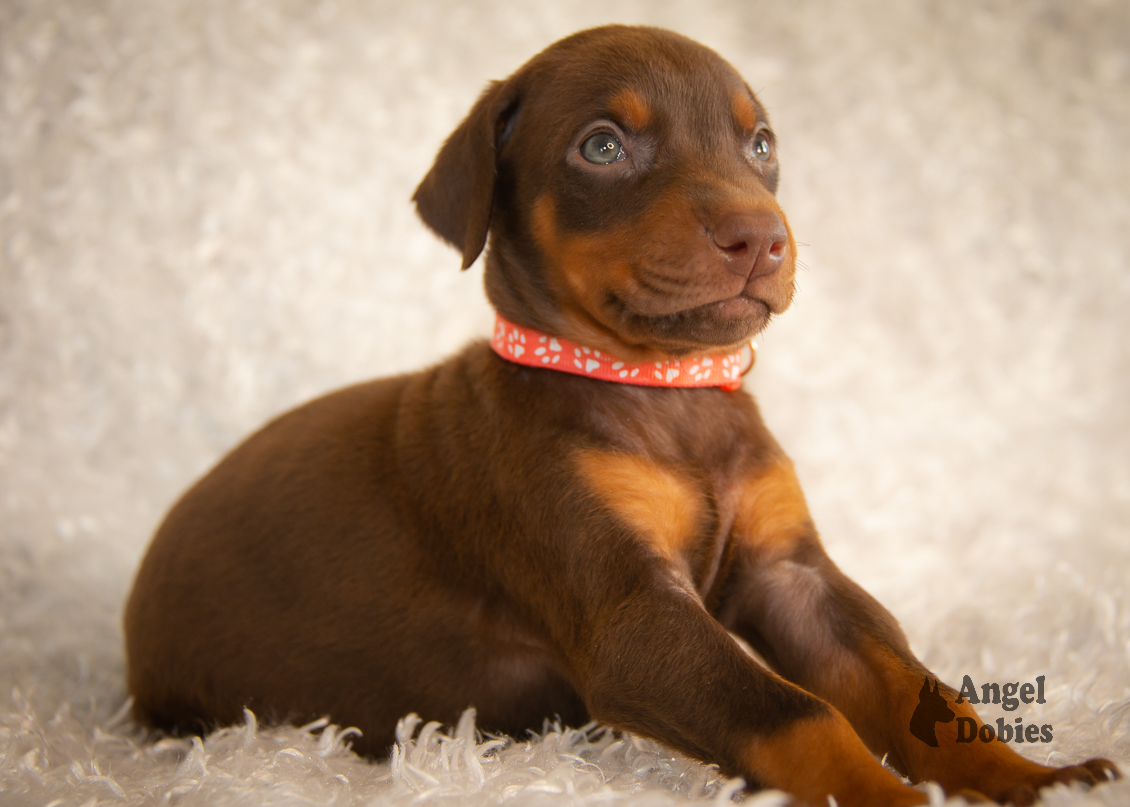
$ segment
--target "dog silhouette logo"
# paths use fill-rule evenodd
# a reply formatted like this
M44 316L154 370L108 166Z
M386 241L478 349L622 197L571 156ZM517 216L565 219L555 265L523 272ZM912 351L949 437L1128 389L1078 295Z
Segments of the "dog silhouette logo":
M935 732L935 725L939 722L947 723L954 720L955 714L949 707L944 698L938 691L938 683L936 679L932 690L927 676L919 695L920 701L911 718L910 731L913 735L924 743L933 747L940 747Z

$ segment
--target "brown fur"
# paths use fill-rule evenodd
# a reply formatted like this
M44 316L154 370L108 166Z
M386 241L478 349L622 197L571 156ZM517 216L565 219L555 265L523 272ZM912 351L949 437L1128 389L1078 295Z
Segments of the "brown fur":
M886 754L908 776L1022 801L1051 781L1092 779L1114 768L1101 760L1057 771L1023 760L1004 745L955 745L952 724L939 725L939 748L926 747L907 730L924 674L892 616L838 571L821 546L791 466L745 391L632 387L509 364L479 342L436 368L344 389L280 417L233 451L172 508L143 561L126 612L128 679L140 719L179 731L236 721L245 705L271 720L324 716L363 729L357 750L379 755L392 743L395 721L410 710L448 722L473 705L484 728L518 733L555 714L574 724L592 718L652 737L758 784L788 789L810 804L918 803L924 795L901 784L872 756ZM583 32L549 47L505 81L492 84L442 148L414 198L424 221L472 263L487 244L486 287L493 305L510 320L637 361L732 349L762 328L792 297L796 247L776 198L776 152L753 154L754 137L773 145L764 110L737 74L713 52L669 32L615 26ZM616 135L626 159L598 166L581 157L580 145L596 131ZM727 630L749 641L773 669L744 654Z

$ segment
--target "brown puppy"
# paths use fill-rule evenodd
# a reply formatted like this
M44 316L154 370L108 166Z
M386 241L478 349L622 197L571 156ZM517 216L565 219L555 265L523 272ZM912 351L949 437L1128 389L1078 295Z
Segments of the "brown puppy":
M180 729L237 721L244 705L271 719L330 717L365 731L357 750L377 755L392 743L395 721L409 710L450 722L473 704L482 727L516 733L555 714L574 724L592 718L648 736L761 785L785 789L809 804L915 804L925 800L876 761L882 755L914 781L935 780L948 790L971 789L999 800L1031 801L1037 788L1056 782L1101 780L1115 769L1102 759L1058 770L1028 762L1002 743L956 743L956 721L936 723L937 747L910 732L928 673L912 655L894 618L838 570L822 549L791 466L746 392L718 387L668 388L623 384L512 363L479 342L436 368L341 390L281 417L232 452L173 507L142 564L126 613L129 678L138 716L157 726ZM581 32L546 49L506 81L492 84L443 148L414 197L424 221L473 263L488 241L485 287L505 320L631 363L731 352L789 305L796 247L774 196L779 170L765 112L737 73L714 53L678 35L653 29L610 27ZM943 684L938 709L977 719ZM726 631L745 638L773 668L768 670L742 651Z

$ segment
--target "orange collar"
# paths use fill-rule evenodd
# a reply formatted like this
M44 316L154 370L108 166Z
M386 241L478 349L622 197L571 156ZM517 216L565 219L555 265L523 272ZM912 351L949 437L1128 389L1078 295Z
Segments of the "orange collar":
M555 370L601 380L636 385L663 387L720 387L734 391L741 386L741 378L754 364L757 345L751 341L732 353L695 356L658 362L628 362L559 337L554 337L537 330L514 324L496 314L496 323L490 346L503 359L523 365Z

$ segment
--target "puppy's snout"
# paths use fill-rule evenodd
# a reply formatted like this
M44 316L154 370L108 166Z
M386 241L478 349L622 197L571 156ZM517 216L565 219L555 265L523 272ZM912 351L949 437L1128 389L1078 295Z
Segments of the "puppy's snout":
M715 245L722 254L730 271L743 277L751 278L769 275L777 271L784 262L788 253L788 233L782 220L775 212L768 210L731 213L721 219L712 234Z

